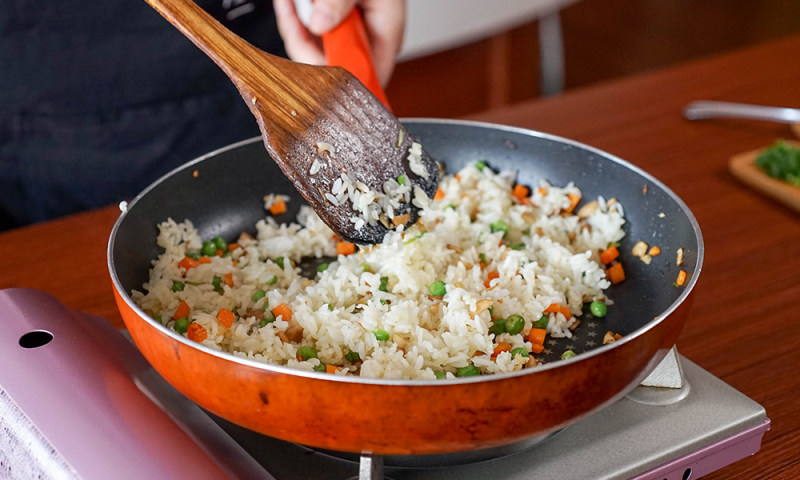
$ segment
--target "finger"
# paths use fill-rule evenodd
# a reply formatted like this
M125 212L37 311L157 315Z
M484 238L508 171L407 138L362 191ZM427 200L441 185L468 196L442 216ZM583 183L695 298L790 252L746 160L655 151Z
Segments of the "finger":
M314 0L314 2L309 20L308 27L309 31L315 35L321 36L340 24L355 6L357 0Z
M361 5L368 37L372 50L376 72L382 84L387 85L395 66L396 60L402 46L405 27L406 9L406 0L363 0Z
M319 39L310 34L299 18L295 9L293 0L274 0L273 4L275 12L278 29L283 40L287 55L293 60L304 63L321 65L325 63L325 58L320 44Z

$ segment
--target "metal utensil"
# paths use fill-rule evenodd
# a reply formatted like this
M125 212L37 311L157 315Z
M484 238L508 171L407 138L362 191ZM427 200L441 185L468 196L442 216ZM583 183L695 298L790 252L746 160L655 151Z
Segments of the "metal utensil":
M795 108L766 106L718 101L711 101L703 100L693 102L687 105L683 112L684 117L690 120L696 120L712 118L743 118L793 124L800 123L800 109Z

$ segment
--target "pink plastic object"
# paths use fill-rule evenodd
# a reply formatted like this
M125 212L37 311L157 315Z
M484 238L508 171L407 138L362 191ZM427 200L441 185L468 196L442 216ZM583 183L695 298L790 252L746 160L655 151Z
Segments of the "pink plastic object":
M3 354L3 364L0 370L0 463L11 478L162 479L272 478L194 404L181 395L160 399L173 411L180 411L184 430L141 391L164 381L155 374L133 345L102 318L88 316L67 308L46 293L30 289L0 289L0 309L1 315L0 344Z

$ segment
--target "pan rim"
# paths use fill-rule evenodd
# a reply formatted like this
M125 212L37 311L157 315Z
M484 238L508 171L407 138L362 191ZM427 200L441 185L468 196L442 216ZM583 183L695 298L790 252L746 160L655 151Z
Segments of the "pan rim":
M402 124L444 124L483 128L549 140L585 150L625 167L659 188L677 205L689 221L697 241L696 265L681 293L672 303L657 316L616 342L598 347L571 358L546 363L535 368L511 372L443 380L366 378L350 375L334 375L277 365L237 356L231 353L216 350L193 341L171 330L145 313L131 298L129 292L124 290L116 273L113 253L118 230L130 210L152 190L168 178L181 171L187 170L209 158L263 140L260 136L242 140L204 154L168 172L149 185L124 206L111 231L107 249L107 264L114 288L129 308L135 312L150 325L178 342L207 354L245 366L278 374L287 374L322 381L331 381L379 386L414 387L442 387L485 382L503 381L520 376L531 375L591 359L615 348L619 348L645 334L674 312L688 297L694 289L701 273L704 259L704 241L697 219L683 200L661 181L637 166L615 155L587 144L561 136L526 128L479 121L416 117L400 118Z

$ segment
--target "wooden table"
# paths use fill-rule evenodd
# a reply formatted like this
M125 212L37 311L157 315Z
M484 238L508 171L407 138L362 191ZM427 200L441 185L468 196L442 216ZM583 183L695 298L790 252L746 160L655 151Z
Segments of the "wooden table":
M696 215L705 237L706 255L691 316L677 345L681 353L765 407L773 427L765 436L760 453L706 477L711 479L800 478L800 263L800 215L740 184L726 169L731 155L772 144L777 138L792 138L789 126L752 121L722 120L691 122L681 118L682 107L697 98L800 107L800 35L755 48L573 92L560 96L476 115L475 119L532 128L572 138L611 152L649 171L680 195ZM51 293L67 305L91 314L103 316L118 327L123 325L114 303L106 266L106 240L119 211L116 205L0 234L0 287L32 287Z

